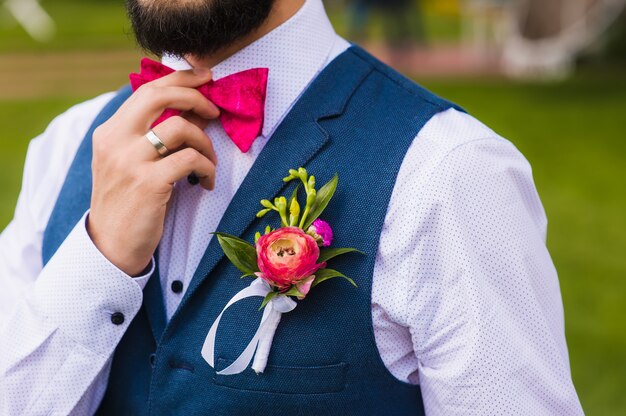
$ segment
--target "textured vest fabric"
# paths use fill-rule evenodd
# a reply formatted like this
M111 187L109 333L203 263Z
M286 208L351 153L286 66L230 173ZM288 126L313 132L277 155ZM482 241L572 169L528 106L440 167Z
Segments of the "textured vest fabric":
M231 297L249 284L223 255L216 239L212 239L180 305L170 321L166 322L158 270L145 288L144 303L115 352L107 391L98 414L113 415L419 415L424 413L420 387L400 382L387 370L380 357L374 336L371 308L372 277L381 230L400 166L413 140L431 116L454 106L430 93L386 67L358 47L351 47L326 67L305 92L265 146L226 211L217 230L253 241L254 233L269 223L278 226L274 218L255 219L259 200L291 192L281 181L288 169L304 166L323 184L338 172L340 179L338 190L323 216L335 229L334 247L357 247L367 255L348 255L332 260L330 265L356 280L358 289L337 278L320 285L290 313L284 315L275 336L266 372L258 376L249 368L239 375L221 376L202 359L200 352L208 329ZM109 118L131 93L125 88L99 115L75 157L44 237L44 263L48 260L88 208L91 189L91 136L95 127ZM218 372L239 356L258 326L260 298L239 301L224 314L217 334L216 363Z

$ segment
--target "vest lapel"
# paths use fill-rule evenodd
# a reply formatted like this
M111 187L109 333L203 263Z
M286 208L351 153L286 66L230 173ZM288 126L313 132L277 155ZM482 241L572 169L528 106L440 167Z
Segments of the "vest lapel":
M272 199L286 186L282 180L287 174L289 169L304 166L319 152L330 139L328 132L319 124L320 120L341 115L351 96L372 70L370 66L349 49L328 65L306 91L281 124L265 146L230 203L216 231L224 232L241 237L255 219L255 215L261 208L259 201L263 199ZM197 289L224 257L223 252L216 238L212 238L197 269L186 293L171 321L172 324Z

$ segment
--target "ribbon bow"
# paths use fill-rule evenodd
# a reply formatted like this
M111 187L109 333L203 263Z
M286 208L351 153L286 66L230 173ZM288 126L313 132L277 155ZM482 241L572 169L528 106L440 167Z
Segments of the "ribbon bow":
M264 372L267 362L275 332L280 322L282 314L296 309L297 303L287 296L277 296L266 305L258 328L255 334L244 350L236 360L226 368L216 373L220 375L232 375L242 373L253 359L252 369L258 374ZM272 289L269 284L261 279L255 279L250 285L239 292L229 301L212 325L208 333L202 348L201 355L211 367L216 368L214 359L217 330L222 317L226 310L238 301L252 297L259 297L264 298Z
M253 142L262 132L264 118L268 73L268 68L255 68L230 75L215 81L211 81L197 88L206 98L214 103L221 111L219 118L226 133L240 150L245 153L249 150ZM135 73L130 74L130 81L134 92L142 85L175 72L176 71L160 63L144 57L141 62L141 70L139 74ZM154 124L153 127L173 116L180 115L180 111L172 109L167 109Z

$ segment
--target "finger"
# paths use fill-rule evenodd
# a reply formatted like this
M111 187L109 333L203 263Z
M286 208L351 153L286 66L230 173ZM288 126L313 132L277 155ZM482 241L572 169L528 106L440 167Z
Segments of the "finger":
M193 173L198 177L203 188L210 190L214 189L215 183L215 175L216 167L210 160L194 149L190 148L185 148L162 159L153 164L153 169L155 169L155 175L159 176L169 184L173 184L179 180Z
M152 124L166 109L169 109L192 112L203 118L210 120L217 118L220 114L219 108L198 91L190 88L178 87L153 87L143 90L137 97L137 105L133 105L128 114L138 118L146 123Z
M196 88L208 82L212 79L212 73L209 69L198 68L190 70L177 71L164 77L163 77L151 82L155 86L162 87L171 86L175 86L191 88Z
M118 112L124 119L127 126L142 132L146 132L149 128L166 109L171 109L192 112L201 117L207 119L214 119L218 117L220 113L218 108L198 91L194 89L181 87L157 87L153 86L149 87L144 86L131 97L132 99L127 101Z
M218 160L212 142L203 130L184 118L179 116L175 116L168 119L151 130L156 134L170 152L173 153L183 148L193 148L217 165ZM150 152L151 157L157 156L153 146L146 140L141 143L143 148Z
M205 119L199 116L192 112L186 112L181 115L181 116L187 120L201 129L204 130L208 127L210 120Z

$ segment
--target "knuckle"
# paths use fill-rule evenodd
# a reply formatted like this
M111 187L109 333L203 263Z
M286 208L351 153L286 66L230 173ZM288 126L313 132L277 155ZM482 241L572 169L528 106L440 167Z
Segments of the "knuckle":
M106 142L108 141L108 137L110 133L105 125L99 125L94 131L92 137L92 142L93 152L96 154L102 154L106 148Z
M154 88L154 85L151 83L145 83L137 88L136 93L144 94Z
M152 83L148 83L141 86L137 89L136 94L141 97L149 98L153 97L157 95L158 87Z
M189 148L182 150L179 158L180 162L186 165L195 164L198 162L200 156L198 152L193 149Z
M206 100L206 99L202 93L196 89L192 88L188 88L190 89L187 89L188 93L192 98L200 100Z
M205 158L203 158L201 165L201 169L202 171L205 175L210 177L214 175L215 171L215 165L209 160Z
M106 124L101 124L94 130L92 138L94 142L98 142L102 140L108 133L106 126Z
M93 139L95 140L101 136L104 132L104 128L105 124L101 124L94 129L93 134Z
M183 94L186 100L192 104L195 104L199 102L200 98L204 96L198 91L194 89L190 88L186 88L182 90L181 89L181 94Z
M177 147L183 143L189 136L190 128L189 123L181 116L173 116L167 120L164 124L163 136L170 146Z
M178 132L184 132L188 131L189 127L189 123L181 116L173 116L168 120L172 129Z

